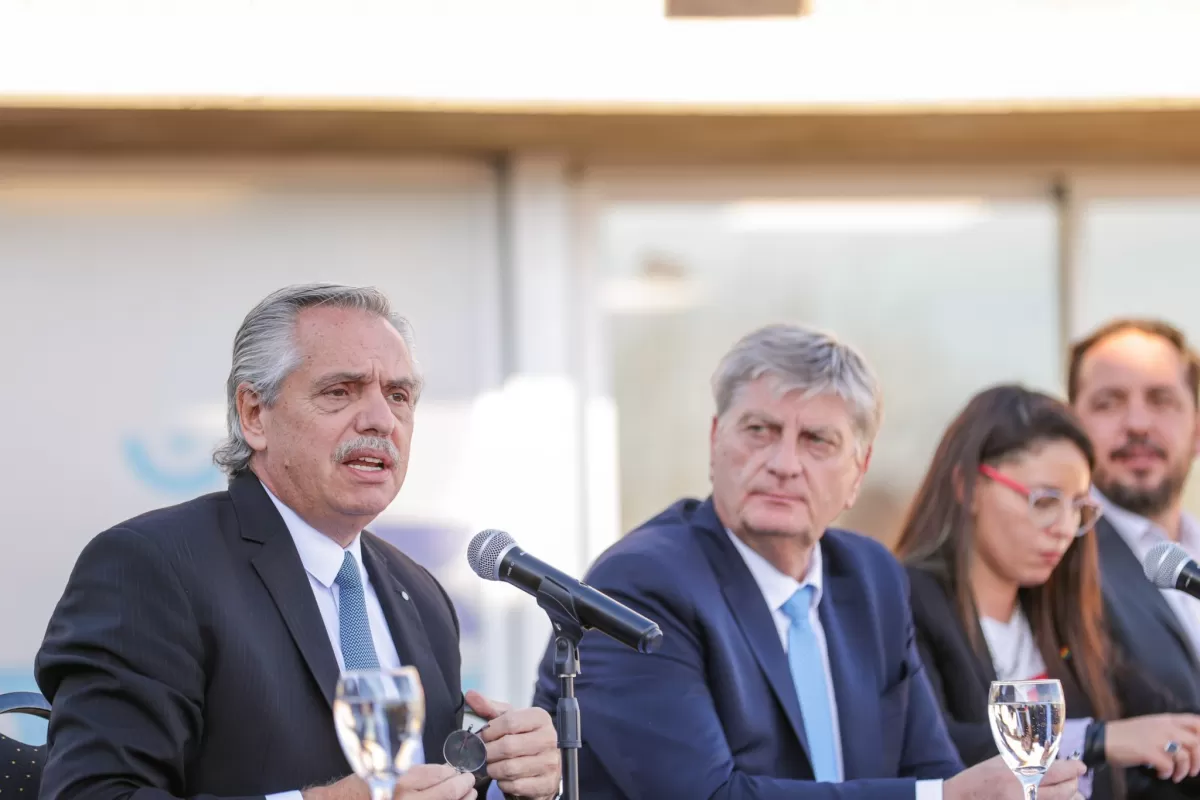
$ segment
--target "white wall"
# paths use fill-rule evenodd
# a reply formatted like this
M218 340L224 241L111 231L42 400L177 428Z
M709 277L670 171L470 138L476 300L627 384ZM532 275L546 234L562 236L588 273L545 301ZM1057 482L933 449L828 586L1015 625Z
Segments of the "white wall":
M816 0L811 17L738 20L666 20L663 0L340 0L157 0L110 0L101 5L80 0L0 0L0 95L8 102L42 104L61 98L103 104L122 97L173 107L194 98L197 103L256 108L291 104L413 108L547 104L737 105L749 109L858 104L917 107L930 103L1124 102L1130 99L1192 103L1200 94L1199 57L1194 46L1200 11L1190 0L1097 0L1089 2L950 0ZM213 41L221 42L221 58L211 58Z

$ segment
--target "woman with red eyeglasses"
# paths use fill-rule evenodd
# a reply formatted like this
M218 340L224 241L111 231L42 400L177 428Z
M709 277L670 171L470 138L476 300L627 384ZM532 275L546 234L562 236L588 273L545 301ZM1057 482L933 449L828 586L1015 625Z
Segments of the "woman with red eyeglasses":
M902 529L896 551L908 568L917 645L961 758L969 766L998 754L986 715L990 682L1053 677L1062 682L1068 718L1059 757L1082 757L1092 770L1081 785L1094 799L1200 797L1200 722L1200 717L1182 712L1165 693L1125 666L1106 632L1095 541L1090 533L1101 512L1089 493L1095 451L1068 407L1048 395L1004 384L976 394L946 430Z

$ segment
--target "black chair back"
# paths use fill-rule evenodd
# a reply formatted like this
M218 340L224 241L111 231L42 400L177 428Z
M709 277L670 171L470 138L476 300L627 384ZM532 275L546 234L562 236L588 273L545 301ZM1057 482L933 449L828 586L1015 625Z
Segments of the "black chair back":
M37 798L40 787L40 781L46 758L46 747L27 744L0 734L0 796L11 797ZM0 695L0 714L13 713L27 714L49 720L51 705L37 692L11 692Z

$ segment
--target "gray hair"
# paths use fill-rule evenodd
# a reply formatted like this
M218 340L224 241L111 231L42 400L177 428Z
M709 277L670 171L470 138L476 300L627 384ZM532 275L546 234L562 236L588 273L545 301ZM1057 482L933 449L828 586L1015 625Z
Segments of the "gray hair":
M855 432L861 449L872 443L878 431L882 415L882 398L877 378L863 357L849 345L824 332L793 325L776 324L761 328L741 338L721 360L712 377L711 383L718 419L723 418L744 386L768 374L779 380L779 391L801 390L808 396L831 394L842 398L850 408Z
M297 318L302 311L318 306L360 310L388 320L405 341L415 365L413 328L405 318L394 313L387 296L374 287L356 287L325 283L287 286L267 296L247 314L234 339L231 370L226 385L227 414L227 438L215 449L213 462L231 478L248 471L253 451L243 435L237 404L238 388L244 384L252 388L265 407L271 407L277 400L282 383L300 363L301 355L296 348L294 335Z

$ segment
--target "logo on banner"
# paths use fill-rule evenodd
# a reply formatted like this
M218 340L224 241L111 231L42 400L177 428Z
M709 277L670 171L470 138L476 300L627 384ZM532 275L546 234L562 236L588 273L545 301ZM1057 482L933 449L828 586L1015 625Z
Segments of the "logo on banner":
M192 496L218 490L224 486L224 476L212 461L212 443L205 438L186 431L176 430L157 435L145 434L128 435L122 442L123 458L130 471L140 482L158 493L175 496Z

